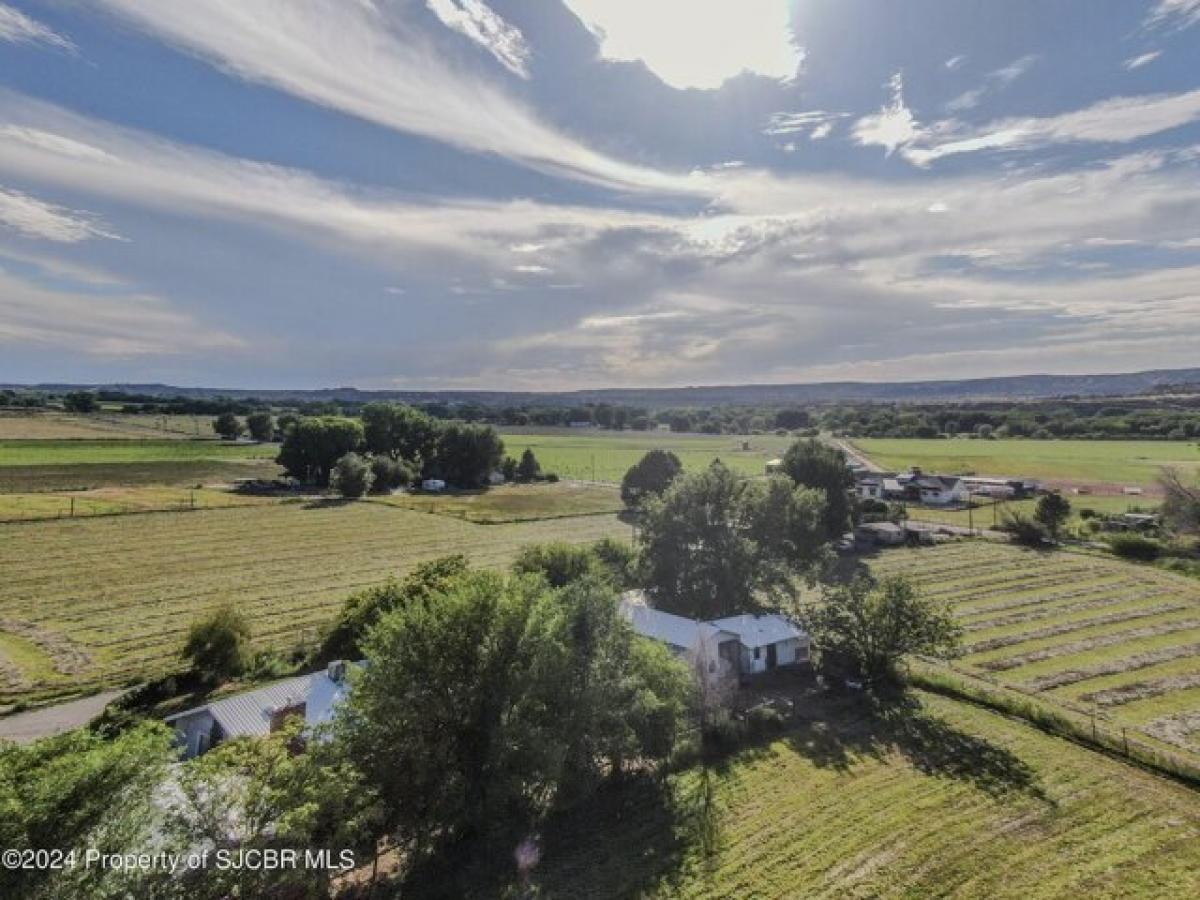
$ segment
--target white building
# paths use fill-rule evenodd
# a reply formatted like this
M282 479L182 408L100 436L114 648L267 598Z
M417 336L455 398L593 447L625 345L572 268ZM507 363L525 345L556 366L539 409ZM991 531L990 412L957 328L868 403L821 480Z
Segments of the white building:
M437 492L444 491L447 487L445 480L430 478L422 481L421 486L422 490L432 492Z
M629 591L622 597L621 610L637 633L662 643L678 655L700 661L707 672L718 678L759 674L781 666L797 665L809 661L809 638L805 632L785 617L775 614L760 615L746 614L705 622L661 611L648 606L643 591Z
M278 730L293 716L303 716L306 730L311 730L332 720L335 711L346 695L346 661L334 661L323 671L287 679L256 689L244 692L166 717L164 721L175 728L178 742L186 759L201 755L222 741L245 736L266 736Z

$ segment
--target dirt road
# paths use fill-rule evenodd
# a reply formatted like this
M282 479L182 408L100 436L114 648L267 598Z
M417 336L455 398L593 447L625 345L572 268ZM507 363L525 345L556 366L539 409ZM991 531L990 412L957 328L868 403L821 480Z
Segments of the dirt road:
M40 738L58 734L84 726L101 713L106 706L121 695L121 691L109 691L76 700L11 715L0 718L0 739L13 741L17 743L28 743Z

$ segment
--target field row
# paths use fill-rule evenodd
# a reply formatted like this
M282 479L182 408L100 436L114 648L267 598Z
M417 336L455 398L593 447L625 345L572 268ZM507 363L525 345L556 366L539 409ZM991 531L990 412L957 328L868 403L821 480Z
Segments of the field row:
M628 536L628 526L611 514L487 526L370 502L350 503L273 504L259 507L0 525L0 678L7 678L0 697L5 702L138 678L171 667L186 628L197 616L223 602L232 602L250 618L257 645L283 647L317 636L350 592L402 574L420 561L461 550L480 566L504 566L524 544L553 540L590 541L607 535ZM87 655L88 665L68 664L77 653Z
M907 573L931 596L951 601L965 630L966 655L961 662L985 676L1069 704L1094 708L1117 727L1128 726L1190 752L1200 752L1200 581L1104 557L1065 553L1040 553L1002 545L970 542L936 548L889 552L871 566L880 573Z

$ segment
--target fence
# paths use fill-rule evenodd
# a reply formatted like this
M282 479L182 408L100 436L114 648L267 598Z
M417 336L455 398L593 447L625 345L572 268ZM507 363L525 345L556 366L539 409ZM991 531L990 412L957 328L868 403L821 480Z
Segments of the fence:
M1045 702L1037 693L945 662L923 659L908 671L911 682L921 688L976 703L1006 714L1022 718L1040 729L1166 775L1200 788L1200 757L1190 757L1161 748L1130 734L1129 726L1115 726L1102 714L1066 701Z

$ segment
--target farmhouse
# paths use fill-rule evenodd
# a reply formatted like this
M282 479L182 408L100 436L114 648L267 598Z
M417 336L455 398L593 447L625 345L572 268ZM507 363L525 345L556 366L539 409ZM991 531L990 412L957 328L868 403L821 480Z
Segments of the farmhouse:
M621 611L637 633L664 644L676 654L699 660L707 673L717 679L735 676L741 677L762 673L778 667L801 664L809 660L809 639L806 633L785 617L774 614L762 615L746 614L703 622L657 610L647 604L644 592L635 590L624 593L621 603Z
M775 458L766 462L765 467L765 474L767 475L780 474L783 470L783 460L780 458Z
M885 477L874 473L863 473L856 479L856 490L860 499L881 501L885 499L884 489Z
M347 662L332 661L325 670L307 675L291 678L172 715L164 720L175 728L178 743L186 759L201 755L222 741L245 736L266 736L280 729L289 718L300 715L304 718L306 730L331 721L335 708L345 697Z
M957 476L924 474L919 467L913 467L908 474L898 475L895 479L901 488L904 499L915 501L931 505L947 505L965 503L969 501L969 491L961 478Z

